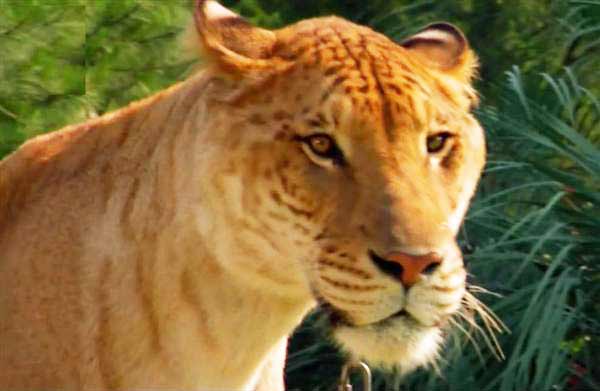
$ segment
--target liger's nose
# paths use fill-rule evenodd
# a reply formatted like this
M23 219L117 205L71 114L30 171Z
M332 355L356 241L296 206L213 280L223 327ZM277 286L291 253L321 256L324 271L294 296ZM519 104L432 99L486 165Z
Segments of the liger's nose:
M424 255L416 255L400 252L394 252L386 254L384 258L380 257L371 250L369 253L374 263L381 271L402 282L407 288L412 286L420 280L423 275L432 274L442 261L442 257L436 253L432 252Z

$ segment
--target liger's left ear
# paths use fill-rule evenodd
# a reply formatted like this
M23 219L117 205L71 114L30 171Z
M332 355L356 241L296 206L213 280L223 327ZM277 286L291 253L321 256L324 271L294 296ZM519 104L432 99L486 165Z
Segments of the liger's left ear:
M277 40L275 33L268 30L256 27L237 14L222 6L215 0L196 0L194 16L196 28L204 53L210 60L214 60L224 72L241 74L254 70L268 67L271 54Z
M428 65L444 72L448 73L463 82L470 82L477 70L478 61L475 55L471 49L463 33L454 25L447 23L436 23L429 25L419 32L403 41L401 45L415 55L422 61Z

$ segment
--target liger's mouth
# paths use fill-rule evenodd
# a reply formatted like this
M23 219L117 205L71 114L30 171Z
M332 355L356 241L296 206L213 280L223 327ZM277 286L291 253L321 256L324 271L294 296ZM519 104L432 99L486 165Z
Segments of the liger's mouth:
M366 326L378 328L385 328L392 325L395 322L399 320L404 320L408 322L412 322L416 325L419 324L418 320L409 313L406 309L402 309L384 318L370 324L359 326L350 321L344 313L327 302L322 302L320 306L321 308L327 316L329 322L334 328L343 326L348 327L359 327Z
M386 328L400 321L407 322L410 324L418 325L421 323L405 309L402 309L392 314L386 318L385 318L373 323L371 326L379 328Z

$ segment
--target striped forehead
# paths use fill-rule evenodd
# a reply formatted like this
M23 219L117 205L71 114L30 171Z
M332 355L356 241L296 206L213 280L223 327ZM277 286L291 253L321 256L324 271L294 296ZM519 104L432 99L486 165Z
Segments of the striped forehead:
M432 88L432 77L423 65L412 59L406 50L386 37L371 30L337 18L324 18L300 23L291 39L283 44L286 57L302 64L307 68L317 68L324 77L320 105L325 105L335 93L340 93L351 101L354 117L363 119L373 125L385 130L390 138L396 138L395 132L398 128L407 129L419 128L431 120L432 95L437 95Z

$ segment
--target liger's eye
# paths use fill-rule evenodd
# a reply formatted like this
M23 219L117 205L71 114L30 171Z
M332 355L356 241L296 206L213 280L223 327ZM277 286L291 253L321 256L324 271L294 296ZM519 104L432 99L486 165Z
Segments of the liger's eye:
M298 137L298 140L302 142L305 146L305 152L310 155L313 155L312 160L320 164L328 161L335 164L340 165L344 163L344 158L343 154L332 137L323 133L317 133L312 135L302 137ZM319 162L315 161L316 158Z
M314 153L322 157L329 158L333 158L333 155L336 150L336 146L334 141L332 140L330 136L322 134L318 134L307 137L305 141L309 146Z
M441 132L427 137L426 144L428 153L435 153L439 152L444 149L448 139L453 135L448 132Z
M333 160L337 163L341 163L343 160L343 155L341 151L332 137L326 134L319 133L304 137L303 142L307 144L312 152L320 157Z

